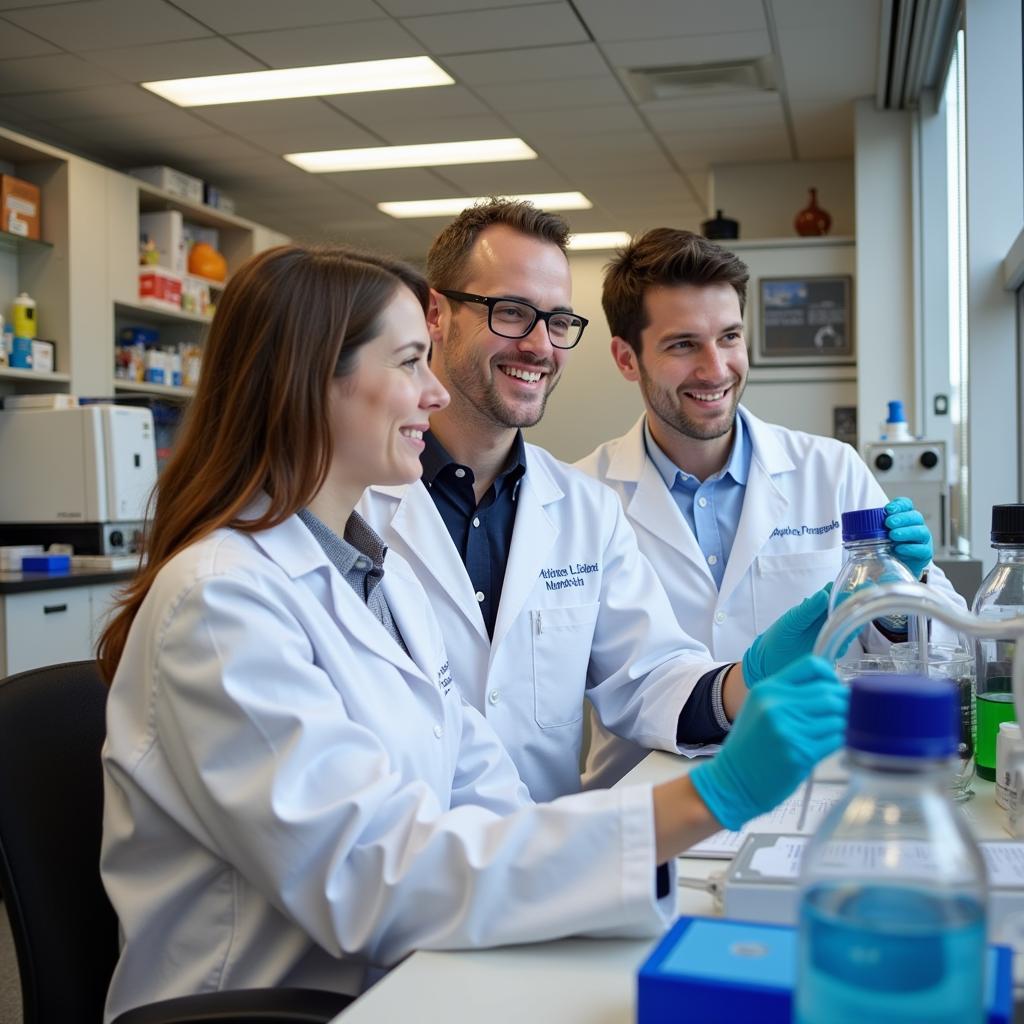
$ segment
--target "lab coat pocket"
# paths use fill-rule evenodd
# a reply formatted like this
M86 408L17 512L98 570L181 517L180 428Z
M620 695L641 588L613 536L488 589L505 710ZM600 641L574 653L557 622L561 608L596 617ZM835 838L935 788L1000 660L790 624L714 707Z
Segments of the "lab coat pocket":
M536 609L531 612L533 647L533 664L536 722L542 728L553 728L574 724L582 719L586 680L594 631L600 602L582 605Z
M844 550L839 546L818 550L757 556L755 563L754 603L755 607L755 627L758 632L764 631L789 609L836 577L842 564Z

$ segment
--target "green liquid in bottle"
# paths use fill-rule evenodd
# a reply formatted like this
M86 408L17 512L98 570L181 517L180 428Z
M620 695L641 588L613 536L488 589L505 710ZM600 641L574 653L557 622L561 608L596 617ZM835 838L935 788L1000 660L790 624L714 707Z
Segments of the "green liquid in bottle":
M1012 693L999 690L977 695L976 704L976 727L977 733L976 756L976 771L981 778L991 781L995 781L996 749L996 739L1001 723L1015 721L1016 713ZM989 679L989 685L1001 681ZM1009 679L1005 685L1009 688Z

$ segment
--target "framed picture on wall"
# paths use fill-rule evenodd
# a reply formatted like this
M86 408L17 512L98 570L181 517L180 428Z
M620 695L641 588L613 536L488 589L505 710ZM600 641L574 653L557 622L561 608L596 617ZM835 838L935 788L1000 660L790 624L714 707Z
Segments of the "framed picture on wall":
M751 352L752 362L758 365L808 365L851 364L855 362L851 293L853 280L849 275L831 276L794 276L782 278L762 278L758 281L759 297L759 329Z

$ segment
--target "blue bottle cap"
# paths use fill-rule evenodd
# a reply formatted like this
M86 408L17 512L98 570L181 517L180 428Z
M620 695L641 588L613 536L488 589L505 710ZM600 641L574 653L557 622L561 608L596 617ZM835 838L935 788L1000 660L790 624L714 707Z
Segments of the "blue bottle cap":
M849 749L870 753L913 758L942 758L952 756L958 749L960 722L959 698L953 681L901 674L859 677L852 680L846 743Z
M884 508L870 508L841 513L843 542L874 539L888 539L888 533L885 527L886 514Z
M899 400L888 401L888 410L887 423L906 423L906 418L903 406L903 402Z

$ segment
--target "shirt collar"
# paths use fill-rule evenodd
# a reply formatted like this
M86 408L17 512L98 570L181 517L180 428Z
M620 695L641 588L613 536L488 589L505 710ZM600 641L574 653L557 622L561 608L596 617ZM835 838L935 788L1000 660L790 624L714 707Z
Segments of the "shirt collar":
M702 484L696 477L677 466L673 461L659 446L651 433L646 416L644 420L643 437L646 451L670 491L677 484L690 490L694 490ZM734 437L728 460L723 469L714 477L721 478L728 474L736 483L745 486L748 477L750 461L750 445L741 416L737 414L734 421L735 425Z
M430 430L424 434L424 449L421 454L421 464L423 469L422 480L425 485L431 485L442 470L456 462ZM526 450L524 438L521 430L517 430L508 461L496 481L498 488L506 478L509 484L518 482L526 471Z
M349 574L361 556L368 558L375 568L382 568L387 549L381 539L357 512L352 513L346 524L344 537L340 537L308 509L303 507L297 514L299 518L311 532L329 559L345 577Z

